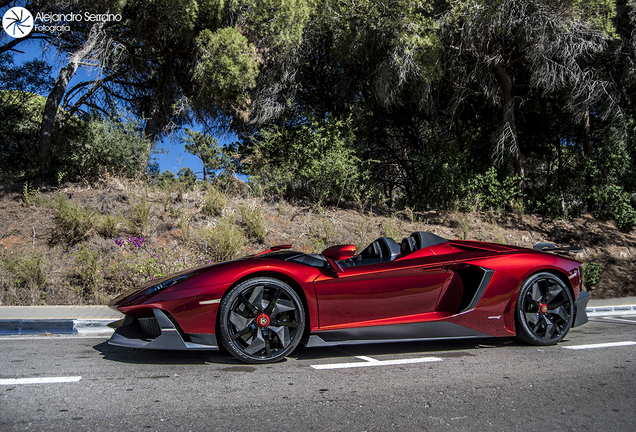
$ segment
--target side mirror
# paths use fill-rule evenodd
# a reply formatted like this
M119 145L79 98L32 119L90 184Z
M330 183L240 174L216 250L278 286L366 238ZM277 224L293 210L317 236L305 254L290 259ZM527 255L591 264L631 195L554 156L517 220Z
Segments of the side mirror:
M337 245L328 248L323 251L322 254L327 260L333 269L338 273L342 273L343 271L342 267L338 263L338 261L353 257L356 253L356 249L355 245Z
M327 248L322 253L323 257L324 256L328 259L332 259L337 261L342 260L353 257L356 253L356 249L355 245L338 245Z

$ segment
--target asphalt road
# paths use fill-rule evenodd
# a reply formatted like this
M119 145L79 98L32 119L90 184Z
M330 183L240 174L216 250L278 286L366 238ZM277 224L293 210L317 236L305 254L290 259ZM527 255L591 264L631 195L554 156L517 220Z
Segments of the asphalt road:
M106 338L60 337L0 337L0 431L27 430L151 430L318 431L427 430L618 431L636 430L636 317L599 318L571 331L566 340L557 346L543 347L526 346L509 339L494 339L353 346L338 348L303 349L284 362L272 365L247 365L215 352L155 352L108 346ZM24 384L16 379L37 379L48 382ZM624 344L594 347L610 343Z

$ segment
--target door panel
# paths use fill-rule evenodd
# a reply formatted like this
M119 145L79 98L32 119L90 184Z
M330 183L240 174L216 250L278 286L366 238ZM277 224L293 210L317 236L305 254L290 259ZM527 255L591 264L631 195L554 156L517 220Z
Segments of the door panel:
M417 314L434 311L440 292L447 267L446 263L439 264L439 258L433 257L413 259L345 268L343 273L322 275L314 282L316 291L320 320L320 328L338 325L354 324L358 322Z

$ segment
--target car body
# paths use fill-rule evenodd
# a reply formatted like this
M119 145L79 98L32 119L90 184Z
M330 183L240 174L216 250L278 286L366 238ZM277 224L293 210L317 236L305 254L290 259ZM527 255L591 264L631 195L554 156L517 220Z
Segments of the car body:
M582 263L567 257L533 249L475 241L449 240L430 233L416 232L398 243L387 237L378 238L357 255L354 245L333 246L318 254L307 254L291 250L289 245L277 246L257 255L189 270L149 282L114 299L109 306L125 314L125 319L108 342L115 345L151 349L219 349L220 345L237 358L250 363L266 363L282 360L301 343L309 347L402 340L421 340L447 338L516 337L531 344L546 345L558 343L572 327L588 322L585 310L589 295L582 289ZM537 249L557 249L542 242Z

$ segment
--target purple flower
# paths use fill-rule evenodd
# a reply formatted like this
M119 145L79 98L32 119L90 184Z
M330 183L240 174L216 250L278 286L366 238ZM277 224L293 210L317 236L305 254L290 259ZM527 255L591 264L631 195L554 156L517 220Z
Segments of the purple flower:
M130 236L126 239L124 239L120 237L119 241L116 240L117 244L121 245L126 244L132 244L134 247L138 248L144 245L145 239L144 237L136 237Z

